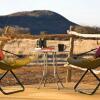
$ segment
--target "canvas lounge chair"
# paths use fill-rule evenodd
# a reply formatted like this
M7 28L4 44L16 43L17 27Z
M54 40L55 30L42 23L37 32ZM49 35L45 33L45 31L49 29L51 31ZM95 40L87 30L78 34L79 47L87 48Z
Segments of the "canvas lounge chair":
M100 57L96 58L84 58L76 56L72 56L67 59L67 60L69 64L82 68L85 68L86 70L83 75L82 75L80 79L76 84L74 87L74 90L79 92L82 93L91 95L94 94L99 87L100 85L100 78L95 74L93 70L98 67L100 66ZM87 73L88 72L89 72L95 77L98 82L98 83L95 88L94 88L92 92L85 92L87 91L84 92L83 90L79 90L78 88L82 80L85 76ZM84 52L82 55L85 54Z
M13 71L13 69L17 69L22 67L30 63L33 59L33 58L28 56L26 57L18 56L20 57L22 58L19 58L13 61L8 61L3 59L3 56L1 56L0 61L0 69L7 71L0 77L0 82L8 73L9 71L13 76L17 82L21 87L22 89L10 92L5 92L1 86L0 87L0 91L4 94L6 95L15 93L20 92L25 90L23 89L25 89L23 85ZM15 55L17 56L18 55L14 54ZM1 53L1 55L2 55L2 54Z

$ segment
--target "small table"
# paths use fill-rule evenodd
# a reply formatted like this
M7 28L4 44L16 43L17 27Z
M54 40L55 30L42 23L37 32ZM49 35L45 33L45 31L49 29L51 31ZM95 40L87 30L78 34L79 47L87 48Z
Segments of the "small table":
M59 84L58 84L59 82L64 89L64 86L58 74L57 69L56 62L57 64L56 57L56 53L59 51L52 49L46 48L42 48L44 49L36 50L35 51L43 54L44 56L43 62L44 61L43 73L41 81L40 81L38 89L39 89L42 84L44 84L44 88L45 87L47 80L48 75L50 75L48 72L48 53L51 53L53 57L52 60L53 58L53 74L54 80L55 80L57 84L57 88L60 89ZM65 50L64 52L66 52Z

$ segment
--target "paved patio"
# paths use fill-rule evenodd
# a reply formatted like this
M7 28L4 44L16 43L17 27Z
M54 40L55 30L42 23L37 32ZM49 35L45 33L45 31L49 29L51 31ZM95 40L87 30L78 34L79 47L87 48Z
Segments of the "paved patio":
M42 87L39 89L37 89L37 86L39 85L25 85L25 91L23 92L18 93L9 95L5 95L0 92L0 100L98 100L100 97L100 89L93 95L87 95L75 92L73 89L74 83L68 83L64 84L65 86L65 88L63 89L57 90L56 85L57 84L47 84L47 87ZM13 90L17 89L19 87L17 86L15 87L6 87L6 91ZM89 85L88 85L88 87L93 87Z

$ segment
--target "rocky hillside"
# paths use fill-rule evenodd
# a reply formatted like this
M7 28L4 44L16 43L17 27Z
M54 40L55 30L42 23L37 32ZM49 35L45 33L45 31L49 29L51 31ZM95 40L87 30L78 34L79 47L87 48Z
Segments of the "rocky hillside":
M54 34L55 33L57 34L66 33L66 30L69 29L70 24L71 25L76 25L76 24L72 22L60 15L54 12L49 11L45 10L37 10L35 11L30 11L14 13L9 15L4 16L0 16L0 28L2 28L7 25L13 26L17 26L25 28L28 28L32 34L38 34L42 31L46 31L46 32Z

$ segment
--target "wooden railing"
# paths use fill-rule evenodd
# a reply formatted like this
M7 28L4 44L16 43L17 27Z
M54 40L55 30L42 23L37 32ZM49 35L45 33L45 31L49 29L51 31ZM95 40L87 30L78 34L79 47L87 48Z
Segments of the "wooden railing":
M70 47L68 57L69 57L73 55L74 45L74 40L76 40L76 37L82 38L85 39L83 38L88 39L93 39L97 40L95 39L99 40L100 38L100 34L84 34L78 33L74 31L70 31L72 30L68 31L67 32L70 37ZM70 66L68 64L67 71L67 80L66 78L67 82L70 82L71 81L72 71L70 70L72 70Z
M71 37L75 36L74 37L76 36L81 38L94 39L100 39L100 34L88 34L78 33L74 31L67 31L68 35L73 36Z

